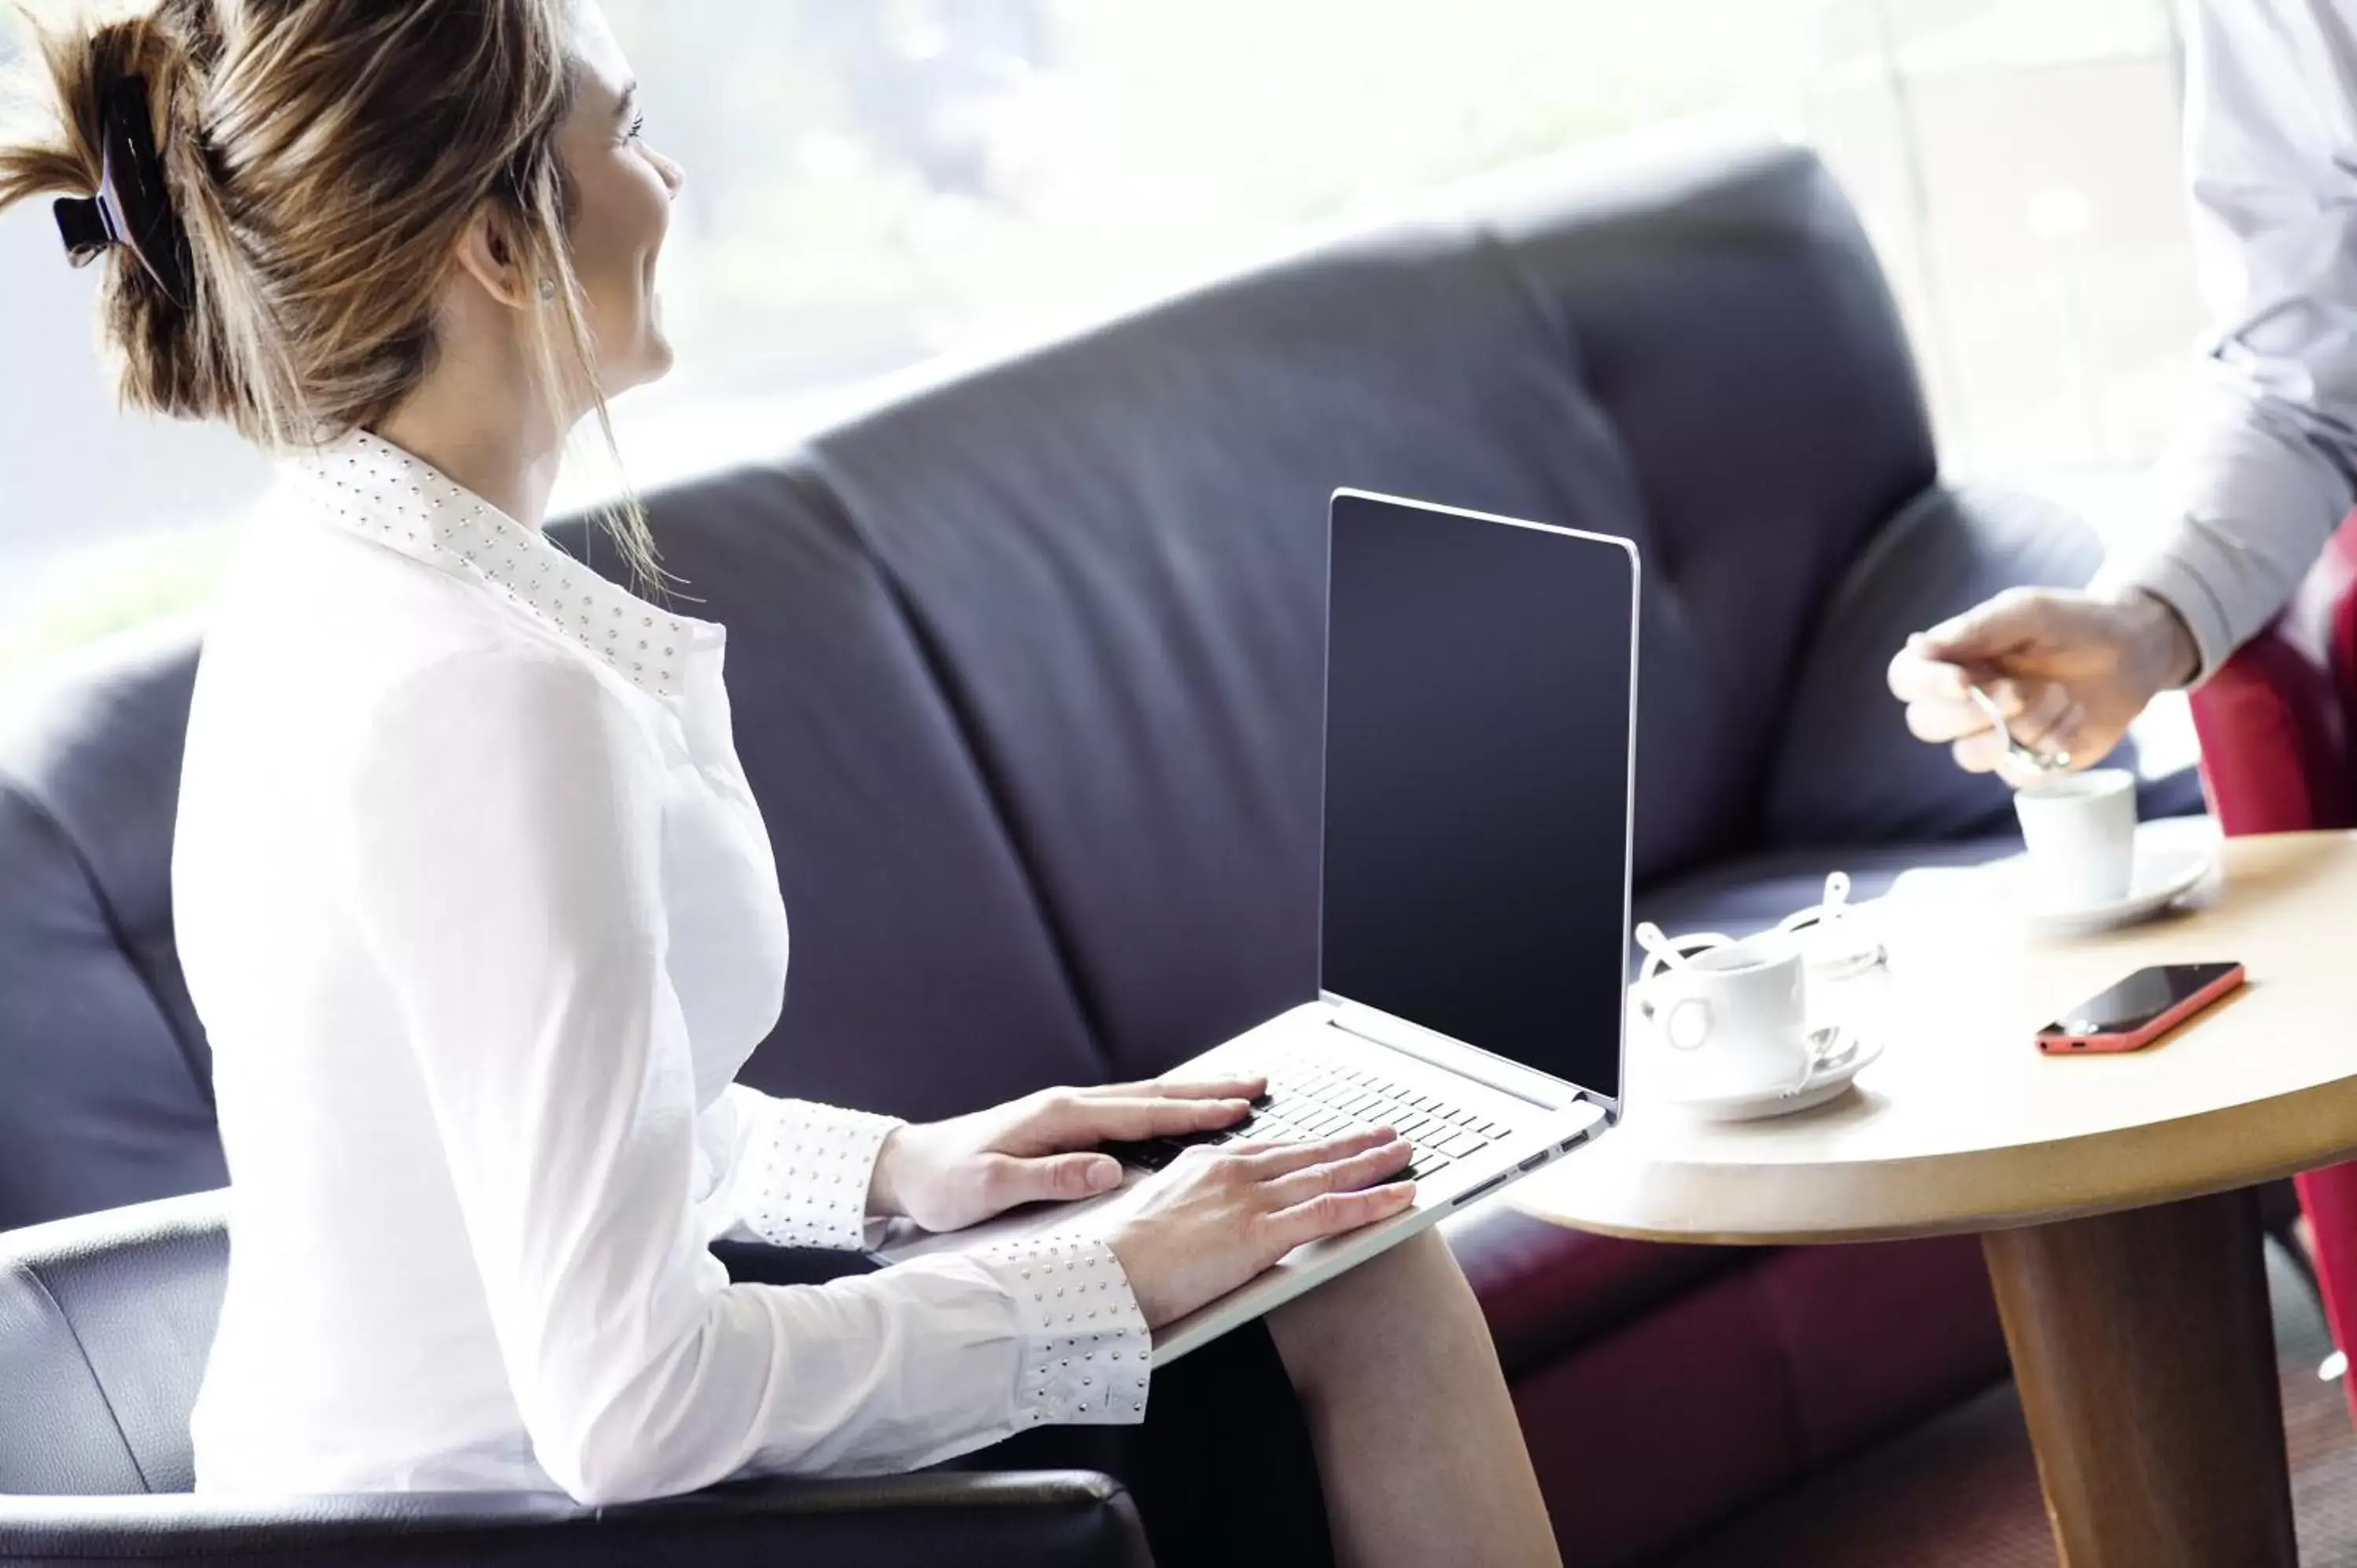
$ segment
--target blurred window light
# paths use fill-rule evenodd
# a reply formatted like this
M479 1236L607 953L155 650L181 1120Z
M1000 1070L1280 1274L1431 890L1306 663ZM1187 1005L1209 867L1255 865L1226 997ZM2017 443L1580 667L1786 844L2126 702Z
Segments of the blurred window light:
M602 0L640 77L650 139L689 170L662 278L680 370L620 407L625 452L640 484L780 446L883 375L1095 316L1452 182L1618 134L1701 114L1742 114L1817 146L1848 189L1880 252L1916 343L1949 467L2018 477L2126 468L2152 458L2173 424L2187 349L2199 328L2178 161L2179 44L2166 0L1193 0L1184 7L1038 0ZM156 545L164 577L123 570L124 544L236 514L265 471L219 433L167 432L115 413L76 309L91 279L61 267L46 213L31 204L0 220L0 339L22 348L0 362L0 453L14 505L0 510L0 672L98 629L200 595L218 550Z
M2026 211L2029 231L2039 239L2050 242L2069 239L2088 231L2092 225L2088 200L2084 193L2072 188L2056 187L2039 191L2030 197Z

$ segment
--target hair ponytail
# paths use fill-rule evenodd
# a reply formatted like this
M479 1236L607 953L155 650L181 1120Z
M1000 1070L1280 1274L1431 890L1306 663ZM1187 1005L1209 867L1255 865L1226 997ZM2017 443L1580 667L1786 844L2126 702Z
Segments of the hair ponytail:
M234 283L234 271L220 264L217 226L186 223L211 209L200 147L182 133L195 96L193 51L214 40L188 35L189 24L210 21L210 5L167 4L147 14L124 16L75 31L30 22L37 90L18 95L15 122L0 132L0 209L42 195L80 200L102 190L108 169L110 110L130 93L145 119L171 225L146 242L109 246L101 292L102 336L118 356L121 392L127 405L178 417L222 419L265 441L283 438L283 416L287 398L257 388L262 335L248 322L242 352L224 333L241 315L223 285ZM178 296L158 274L180 279Z
M106 177L108 105L132 79L143 81L158 167L188 286L178 300L127 245L104 251L102 330L121 361L120 386L126 405L178 417L221 420L267 448L316 446L386 420L425 377L436 355L436 305L464 226L490 203L516 230L526 260L558 284L557 298L526 328L553 412L592 412L613 441L565 234L565 185L554 141L574 93L565 31L569 0L156 0L138 13L70 26L32 23L35 65L22 124L0 126L0 210L37 196L89 199ZM640 509L628 499L606 519L626 559L650 586L662 580Z

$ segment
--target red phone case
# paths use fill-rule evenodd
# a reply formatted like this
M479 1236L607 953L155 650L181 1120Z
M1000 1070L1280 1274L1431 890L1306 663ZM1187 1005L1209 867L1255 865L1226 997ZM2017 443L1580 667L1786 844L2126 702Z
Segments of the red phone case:
M2120 1053L2141 1049L2200 1012L2238 989L2245 983L2244 967L2236 962L2213 982L2169 1007L2131 1033L2079 1035L2040 1033L2037 1043L2045 1054L2080 1055L2101 1052Z

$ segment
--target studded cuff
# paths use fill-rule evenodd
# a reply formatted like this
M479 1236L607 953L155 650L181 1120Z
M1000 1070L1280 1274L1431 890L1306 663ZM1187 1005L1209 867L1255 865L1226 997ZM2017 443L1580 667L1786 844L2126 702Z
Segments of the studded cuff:
M1132 1424L1144 1420L1151 1365L1151 1336L1118 1259L1103 1240L1069 1237L1050 1237L996 1244L974 1254L1015 1298L1026 1339L1014 1393L1017 1428L1047 1424Z
M761 1107L764 1123L747 1140L740 1204L743 1224L764 1240L776 1246L854 1251L867 1245L866 1202L876 1160L884 1138L901 1123L899 1119L807 1101L766 1098Z

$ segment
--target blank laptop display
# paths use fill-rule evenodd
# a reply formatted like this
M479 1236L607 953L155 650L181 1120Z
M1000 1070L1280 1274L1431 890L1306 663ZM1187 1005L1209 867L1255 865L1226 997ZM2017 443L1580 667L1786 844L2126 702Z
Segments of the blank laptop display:
M1321 982L1324 990L1616 1101L1620 1100L1631 803L1633 560L1615 544L1342 493L1332 510L1326 726Z

